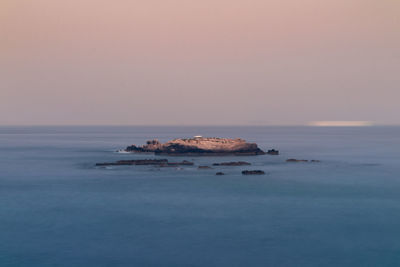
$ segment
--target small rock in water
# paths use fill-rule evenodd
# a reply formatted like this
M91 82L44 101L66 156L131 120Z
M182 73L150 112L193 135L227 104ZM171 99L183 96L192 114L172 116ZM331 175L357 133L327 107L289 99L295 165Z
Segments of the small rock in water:
M305 160L301 159L303 160L297 159L287 159L286 162L308 162L308 160Z
M321 161L319 160L312 160L296 159L287 159L286 162L309 162L316 163Z
M199 167L198 165L198 169L213 169L209 166L200 165Z
M216 175L220 176L221 175L226 175L222 172L217 172Z
M274 149L270 149L272 150L268 150L267 153L267 154L272 155L279 155L279 151Z
M242 174L245 175L264 175L265 173L264 171L260 170L246 170L242 171Z

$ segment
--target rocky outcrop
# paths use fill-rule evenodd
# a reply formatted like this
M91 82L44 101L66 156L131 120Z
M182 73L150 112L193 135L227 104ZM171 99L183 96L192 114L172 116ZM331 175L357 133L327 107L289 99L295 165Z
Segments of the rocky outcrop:
M96 166L111 166L132 165L153 165L161 167L172 167L177 166L186 165L190 166L195 164L193 163L185 160L181 162L170 162L169 163L167 159L146 159L142 160L122 160L115 162L96 163Z
M175 156L184 155L202 156L237 155L264 155L265 153L254 143L248 143L242 139L213 138L195 137L196 138L182 139L175 139L162 144L157 140L153 140L147 141L145 145L141 146L132 145L127 147L124 151L131 152L153 152L160 155L177 155Z
M247 162L241 161L237 161L239 162L226 162L218 163L214 163L213 166L241 166L250 165L252 164Z
M260 170L246 170L242 171L242 174L245 175L264 175L265 173L264 171Z

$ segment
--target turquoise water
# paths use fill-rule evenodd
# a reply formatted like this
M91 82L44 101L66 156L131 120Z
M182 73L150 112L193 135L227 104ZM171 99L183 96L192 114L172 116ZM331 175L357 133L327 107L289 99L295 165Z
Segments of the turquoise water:
M286 127L0 127L0 266L253 266L400 266L400 127L338 128ZM249 167L222 167L211 170L198 170L194 167L156 169L150 166L116 167L106 169L93 167L96 162L156 157L151 155L118 154L113 151L131 144L142 144L148 139L157 138L164 141L177 137L189 137L195 135L229 137L239 137L258 143L262 149L276 148L282 152L280 156L206 158L186 157L180 159L194 160L195 165L234 160L252 161L251 169L260 169L266 171L266 176L241 176L240 171ZM317 159L322 163L285 163L286 158ZM215 171L224 171L226 176L215 176Z

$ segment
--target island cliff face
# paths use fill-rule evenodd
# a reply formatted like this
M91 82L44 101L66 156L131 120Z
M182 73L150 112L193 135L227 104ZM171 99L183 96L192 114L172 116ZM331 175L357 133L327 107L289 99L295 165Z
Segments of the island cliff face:
M264 155L265 153L254 143L248 143L242 139L213 138L195 137L196 138L184 139L175 139L162 144L157 140L147 141L146 145L140 146L132 145L127 147L124 151L131 152L153 152L160 155L187 155L202 156L225 155Z

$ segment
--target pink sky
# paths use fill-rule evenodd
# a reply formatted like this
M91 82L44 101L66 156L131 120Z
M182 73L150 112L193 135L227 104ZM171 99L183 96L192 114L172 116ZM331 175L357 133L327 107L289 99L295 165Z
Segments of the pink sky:
M329 120L373 121L379 124L400 124L400 0L241 0L179 0L114 1L96 0L1 0L0 5L0 124L191 124L232 125L303 124L310 121Z

